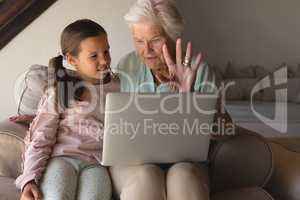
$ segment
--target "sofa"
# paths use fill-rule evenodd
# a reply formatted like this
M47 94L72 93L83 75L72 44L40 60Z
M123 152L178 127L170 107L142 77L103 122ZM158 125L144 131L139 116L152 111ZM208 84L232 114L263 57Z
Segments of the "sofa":
M285 140L274 140L267 139L252 131L238 126L238 134L233 137L214 141L211 146L209 167L211 191L211 199L214 200L269 200L273 199L280 200L296 200L300 198L300 158L298 145L300 142ZM22 172L22 153L24 149L24 145L23 140L29 127L25 125L12 122L7 119L0 122L0 200L12 200L19 199L20 195L20 191L14 186L14 180ZM38 65L30 66L19 88L18 114L22 115L27 114L35 114L38 102L43 90L47 83L47 67Z
M269 70L265 67L259 65L241 66L230 62L224 67L213 66L218 81L227 84L231 82L235 84L227 88L225 108L230 115L234 123L238 126L256 133L267 139L271 146L274 158L274 171L270 183L267 188L270 193L277 199L300 199L299 193L300 187L298 180L299 176L292 171L299 166L300 141L300 63L298 66L285 63L280 64L276 69ZM276 109L281 110L276 107L276 102L278 106L286 107L286 131L281 131L274 129L274 124L280 127L283 127L284 120L276 119ZM261 120L263 116L272 120L265 124ZM251 95L251 92L255 86L259 86L257 92ZM269 80L271 85L267 85L261 80ZM284 116L282 112L277 116ZM281 91L276 94L280 89Z
M225 106L231 117L235 123L240 126L253 131L270 139L273 138L300 138L299 128L300 130L300 65L297 67L288 65L284 63L274 70L270 71L267 70L263 67L257 65L253 65L246 67L238 67L229 62L224 72L215 67L216 74L218 74L218 80L229 86L226 90L226 101ZM266 119L270 120L267 124L262 122ZM252 90L256 87L257 88L255 92L251 94ZM281 128L286 130L280 131ZM230 87L228 83L232 83ZM285 120L287 125L285 126Z

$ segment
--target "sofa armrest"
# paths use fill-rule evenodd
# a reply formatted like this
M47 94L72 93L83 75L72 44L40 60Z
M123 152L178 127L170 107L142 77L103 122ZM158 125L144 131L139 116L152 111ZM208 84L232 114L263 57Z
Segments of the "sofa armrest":
M224 140L217 140L212 149L210 160L211 160L210 167L210 174L211 188L212 192L221 192L227 190L232 190L240 188L255 187L264 187L269 180L273 172L273 156L269 142L259 135L251 131L236 126L236 135Z
M8 120L3 120L5 121L0 121L0 176L15 178L21 173L22 157L22 153L24 148L24 144L23 140L26 134L26 132L28 128L25 126L12 122Z
M274 172L267 186L268 191L273 195L275 199L282 200L288 199L291 200L299 200L300 194L300 153L298 152L291 151L279 144L271 142L271 147L273 152L274 158Z

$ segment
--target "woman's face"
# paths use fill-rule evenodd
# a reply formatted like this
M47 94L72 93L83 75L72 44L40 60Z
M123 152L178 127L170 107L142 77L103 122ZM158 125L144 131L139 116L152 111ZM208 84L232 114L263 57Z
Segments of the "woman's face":
M165 65L165 61L164 59L162 50L163 44L167 43L167 39L166 35L161 27L162 26L157 25L157 24L150 21L143 21L143 22L132 25L132 31L135 47L139 55L143 62L153 70L156 71L161 69L166 66Z

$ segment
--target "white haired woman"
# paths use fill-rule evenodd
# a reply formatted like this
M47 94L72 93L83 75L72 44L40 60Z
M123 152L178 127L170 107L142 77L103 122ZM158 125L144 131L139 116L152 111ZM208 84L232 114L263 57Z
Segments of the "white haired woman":
M192 45L188 42L184 57L182 54L182 41L179 39L183 31L183 20L178 11L174 2L170 0L138 0L126 15L125 18L131 29L136 50L128 54L119 62L117 70L119 72L121 84L121 91L126 92L161 92L175 90L180 92L201 91L214 89L214 76L210 71L207 64L203 62L201 52L194 59L192 56ZM110 168L110 170L116 194L122 200L181 200L185 199L194 200L200 200L209 199L209 180L206 165L198 163L184 162L167 166L153 165L147 164L135 166L115 166Z

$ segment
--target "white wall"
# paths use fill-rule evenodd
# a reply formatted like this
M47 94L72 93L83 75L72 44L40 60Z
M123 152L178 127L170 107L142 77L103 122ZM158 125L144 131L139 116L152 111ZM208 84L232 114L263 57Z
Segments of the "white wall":
M64 27L71 22L81 18L89 18L95 20L105 27L109 35L109 41L111 45L112 61L112 65L116 64L120 57L133 48L130 33L127 26L123 20L123 16L134 1L135 0L59 0L54 4L38 18L23 31L19 34L6 46L0 52L0 96L1 100L0 105L0 120L12 115L16 114L17 108L16 102L14 99L14 88L15 82L20 75L26 71L31 64L42 64L47 65L50 57L56 56L59 51L59 37Z
M271 69L277 67L283 62L295 65L300 63L300 11L299 13L300 4L300 0L185 0L178 0L179 7L186 21L186 27L185 38L191 38L197 49L201 49L205 55L206 60L210 63L224 66L230 60L242 67L251 64L259 64Z

